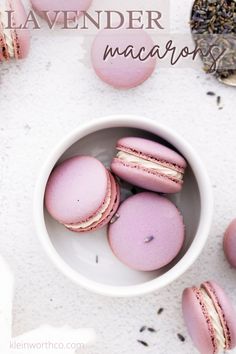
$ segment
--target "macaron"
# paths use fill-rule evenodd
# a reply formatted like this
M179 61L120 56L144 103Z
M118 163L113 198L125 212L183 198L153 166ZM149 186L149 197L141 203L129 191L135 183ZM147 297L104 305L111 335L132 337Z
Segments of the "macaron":
M228 261L232 267L236 268L236 219L234 219L230 224L227 229L225 233L224 238L223 247L225 255Z
M116 149L118 150L117 154L113 160L111 166L112 171L123 180L142 188L156 192L167 193L177 193L182 189L185 170L187 165L185 160L180 154L165 146L153 141L136 137L127 137L121 139L117 142Z
M31 3L34 10L38 15L45 19L46 17L45 12L48 12L47 15L50 20L58 24L63 24L66 17L70 20L74 20L79 16L81 11L86 11L90 6L93 0L31 0ZM65 18L63 11L67 13Z
M111 221L108 230L108 238L110 246L115 256L122 262L132 269L140 271L151 271L159 269L170 263L178 254L183 246L185 230L182 216L174 204L166 198L157 194L150 192L142 192L127 199L122 203L117 212Z
M182 300L182 306L184 319L190 335L196 348L203 354L211 354L220 353L232 349L236 346L236 313L230 301L221 287L213 281L207 281L200 285L200 287L192 287L184 290Z
M149 78L155 69L156 63L156 58L150 57L146 60L140 60L140 58L136 57L142 48L145 48L146 54L152 49L154 45L152 40L148 33L141 29L104 29L98 33L93 43L91 51L91 62L96 73L99 78L106 83L116 88L127 89L135 87L141 84ZM130 53L132 47L133 54ZM112 51L114 55L110 55ZM144 54L142 58L146 57Z
M54 168L48 180L45 193L45 205L50 215L59 222L72 231L77 232L94 231L107 224L115 213L118 207L120 198L119 186L112 174L106 169L100 161L93 157L87 156L75 156L63 162Z
M1 49L0 60L3 61L11 59L22 59L28 56L30 45L30 33L28 29L23 29L17 28L24 25L26 21L27 17L26 12L22 3L21 0L7 0L4 8L0 12L0 43ZM11 24L14 29L7 29L8 25L9 25L8 14L6 11L12 11L11 16Z

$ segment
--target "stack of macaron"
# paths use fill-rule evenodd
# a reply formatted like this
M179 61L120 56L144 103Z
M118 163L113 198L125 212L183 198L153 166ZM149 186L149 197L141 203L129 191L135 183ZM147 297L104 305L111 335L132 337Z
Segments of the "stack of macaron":
M111 164L111 170L106 169L102 163L94 157L88 156L75 156L57 165L52 172L48 180L45 193L45 205L50 215L69 230L79 233L91 232L108 225L108 238L110 247L117 258L131 268L140 271L151 271L159 269L170 263L178 254L182 248L185 236L185 228L183 218L178 209L163 193L175 193L181 191L186 164L183 157L178 153L167 147L156 142L141 138L133 137L121 138L117 143L117 153ZM140 193L131 196L120 204L120 185L123 181L128 182L132 185L140 187Z
M0 62L7 61L11 59L21 59L25 58L28 54L30 45L30 35L28 29L20 29L26 21L27 16L21 0L7 0L5 6L0 11ZM9 30L9 24L13 28ZM10 17L10 22L9 19L9 14L11 14Z

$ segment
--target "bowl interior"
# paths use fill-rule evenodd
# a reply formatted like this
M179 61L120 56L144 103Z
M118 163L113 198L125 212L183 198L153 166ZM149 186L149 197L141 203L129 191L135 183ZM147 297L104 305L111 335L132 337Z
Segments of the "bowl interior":
M102 284L116 286L128 286L141 284L154 279L167 272L185 255L191 244L194 238L198 228L200 217L200 196L197 182L189 163L186 173L184 186L182 192L168 197L175 203L183 215L186 227L186 237L184 245L181 252L175 260L166 267L160 270L152 272L141 272L135 271L122 264L113 254L109 246L107 239L107 227L95 232L83 234L77 234L70 231L50 217L46 210L44 209L45 225L52 244L59 255L70 267L81 275L88 279ZM100 130L84 137L78 141L65 151L58 162L79 154L84 155L92 155L99 159L105 166L109 167L112 159L116 152L115 146L118 139L127 136L137 136L151 139L162 143L173 148L168 142L155 135L143 130L123 127L121 127ZM122 192L122 200L139 191L137 188L124 183L121 188Z

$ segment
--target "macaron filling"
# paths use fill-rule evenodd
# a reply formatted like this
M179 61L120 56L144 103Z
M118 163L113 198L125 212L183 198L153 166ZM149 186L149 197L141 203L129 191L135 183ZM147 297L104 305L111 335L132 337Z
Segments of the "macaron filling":
M209 281L202 284L202 287L204 287L206 291L212 300L217 311L219 316L224 333L225 338L226 342L226 345L225 350L232 349L235 345L232 346L232 342L231 333L230 329L227 323L226 316L225 318L224 312L221 305L217 294L214 288L214 287Z
M80 229L84 229L87 228L93 224L99 222L102 218L105 213L109 207L111 200L111 189L109 189L109 192L106 199L101 208L102 209L99 209L98 213L89 219L89 220L75 224L64 224L64 225L72 230Z
M10 58L15 58L15 53L14 42L12 36L11 30L9 29L7 29L8 24L8 20L6 11L2 9L0 9L0 21L2 26L1 27L2 34L4 37L6 45L7 54L9 57Z
M210 318L212 325L214 329L216 339L217 343L217 347L218 351L222 351L226 349L226 341L224 333L224 329L223 329L219 315L214 304L214 303L211 298L203 287L200 288L200 289L202 297L204 301L207 308L208 314Z
M79 232L92 230L105 220L111 216L114 208L117 204L117 202L119 199L117 195L119 193L118 190L119 189L117 184L114 178L110 172L108 170L107 174L108 178L108 182L107 193L104 201L102 205L97 211L96 213L86 220L82 220L81 222L70 224L63 224L72 231L76 231Z
M165 164L159 161L152 159L148 159L143 156L138 156L135 154L121 150L117 152L117 154L116 158L126 163L135 164L143 168L153 170L160 174L170 178L172 178L176 180L182 184L183 180L184 175L180 168L174 165L170 164Z

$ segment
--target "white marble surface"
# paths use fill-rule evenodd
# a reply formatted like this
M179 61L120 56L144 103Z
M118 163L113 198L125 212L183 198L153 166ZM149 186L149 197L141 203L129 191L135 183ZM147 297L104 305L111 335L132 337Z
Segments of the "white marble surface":
M219 281L229 294L236 305L235 271L231 269L225 260L222 249L222 235L228 223L236 215L236 186L235 179L236 161L235 157L236 145L235 132L236 128L235 111L236 107L235 90L218 84L215 80L206 76L198 66L198 71L190 69L157 69L154 75L144 85L129 91L117 91L107 86L98 80L90 66L79 62L83 54L80 38L56 36L45 30L44 34L33 32L32 48L29 58L23 62L0 66L0 157L1 161L0 178L0 250L12 267L16 278L16 293L14 305L14 335L19 334L43 324L60 326L66 324L76 327L95 327L100 339L96 347L88 350L88 354L113 354L144 353L175 354L195 352L188 336L182 320L180 303L182 290L187 286L209 278ZM66 134L83 122L116 113L129 113L143 115L173 128L189 141L199 153L207 167L214 189L215 207L213 224L208 243L199 259L186 274L173 284L159 292L142 298L130 299L112 299L94 295L76 286L59 273L45 254L37 238L32 218L33 193L37 177L43 162L52 148ZM172 30L182 32L187 28L190 4L190 0L181 0L181 7L179 2L172 0L171 5L171 18ZM142 325L154 326L158 331L156 334L140 335L139 330ZM206 91L213 91L222 97L223 110L219 110L216 103L216 98L207 96ZM136 342L137 338L145 340L150 344L149 348L145 348ZM187 338L183 344L177 337L177 332L182 334ZM165 311L158 316L157 311L161 306ZM94 0L94 6L99 5L99 0Z

